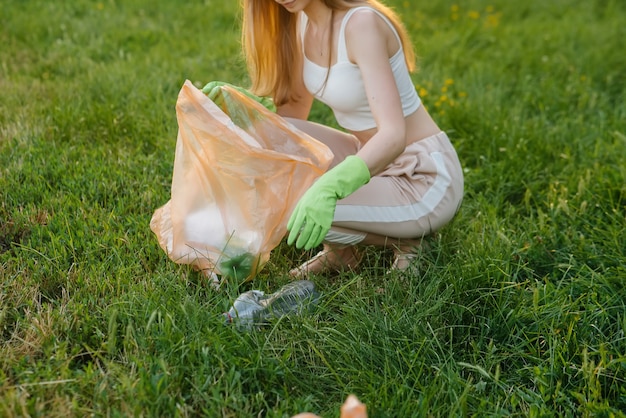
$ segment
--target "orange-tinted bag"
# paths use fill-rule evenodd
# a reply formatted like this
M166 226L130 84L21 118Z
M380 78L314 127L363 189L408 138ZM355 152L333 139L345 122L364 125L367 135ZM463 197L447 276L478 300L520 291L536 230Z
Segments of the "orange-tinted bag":
M228 86L223 86L219 107L187 80L179 93L176 109L179 130L177 139L170 201L155 211L150 223L161 247L173 261L241 280L251 279L269 259L270 253L280 242L285 235L287 221L298 200L316 178L325 172L334 156L327 146L298 130L282 118L247 96Z

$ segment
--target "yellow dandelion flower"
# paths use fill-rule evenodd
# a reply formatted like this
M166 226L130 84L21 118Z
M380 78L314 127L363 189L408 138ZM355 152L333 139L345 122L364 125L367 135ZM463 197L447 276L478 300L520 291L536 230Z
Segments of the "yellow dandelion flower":
M452 13L453 12L454 13L459 11L459 6L457 4L453 4L450 9Z
M427 90L421 87L420 89L419 87L418 95L421 97L426 97L428 94Z
M494 8L492 5L490 5L486 7L485 11L488 13L493 13L495 9Z
M99 10L103 10L104 8L104 4L100 2L96 4L96 9Z
M460 98L464 98L467 97L467 93L464 91L462 91L458 93L458 97Z
M470 19L475 20L479 19L480 17L480 13L476 11L472 10L473 11L469 11L467 15Z
M496 27L499 25L500 21L500 16L502 16L498 13L496 14L492 14L488 15L484 24L488 27Z
M454 84L454 80L450 78L449 78L444 81L444 85L449 86L453 85Z
M454 21L458 20L459 17L458 13L454 13L451 15L451 19Z
M446 93L448 89L448 87L449 86L445 85L441 87L441 91L442 93Z
M445 95L441 95L439 99L440 102L446 102L448 100L448 96L444 94Z

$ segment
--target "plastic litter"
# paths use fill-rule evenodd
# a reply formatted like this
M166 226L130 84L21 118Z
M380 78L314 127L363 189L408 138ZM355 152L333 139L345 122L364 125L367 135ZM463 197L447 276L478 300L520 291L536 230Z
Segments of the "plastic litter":
M283 118L234 88L220 85L219 106L187 80L181 89L176 105L178 128L171 189L171 197L167 203L155 210L150 225L161 247L171 260L179 264L188 264L205 273L214 282L226 277L239 284L252 279L269 259L271 251L281 242L286 233L287 220L301 196L317 178L323 174L333 159L333 154L327 146L299 130Z
M341 407L340 412L340 418L366 418L368 417L366 405L361 402L355 395L349 395L344 403ZM312 413L305 412L293 416L290 418L321 418L317 415Z
M313 282L306 280L300 280L289 283L276 292L268 295L259 290L250 290L239 295L229 310L223 314L226 323L233 323L240 328L251 329L255 326L264 324L270 320L293 314L302 314L308 312L318 303L320 295L317 291Z

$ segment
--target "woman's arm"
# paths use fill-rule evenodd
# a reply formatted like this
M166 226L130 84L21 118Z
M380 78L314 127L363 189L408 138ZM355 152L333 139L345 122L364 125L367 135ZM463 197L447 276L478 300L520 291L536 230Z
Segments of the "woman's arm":
M302 77L302 69L300 65L299 67L293 69L294 75L297 79L293 88L290 101L277 107L277 113L284 117L289 117L303 120L307 120L313 103L313 97L305 87Z
M400 47L395 37L391 40L388 35L393 35L386 24L375 12L368 10L362 10L357 12L351 17L346 26L346 41L349 59L359 66L371 110L377 125L377 131L361 149L357 155L364 160L373 176L379 173L399 155L403 152L406 146L406 125L400 97L392 70L388 59Z

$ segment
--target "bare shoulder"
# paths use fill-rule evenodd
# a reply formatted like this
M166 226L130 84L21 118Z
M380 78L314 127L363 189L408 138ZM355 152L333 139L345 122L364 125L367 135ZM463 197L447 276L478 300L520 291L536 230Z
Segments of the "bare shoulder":
M377 51L389 53L389 44L393 44L395 40L393 33L384 19L373 10L368 8L364 8L355 11L347 22L345 28L345 35L349 58L353 62L358 61L358 56L365 57L369 56L374 57Z
M360 8L353 13L346 24L346 31L353 32L357 34L365 34L365 32L375 30L380 27L380 23L384 24L383 20L373 9L367 8Z

